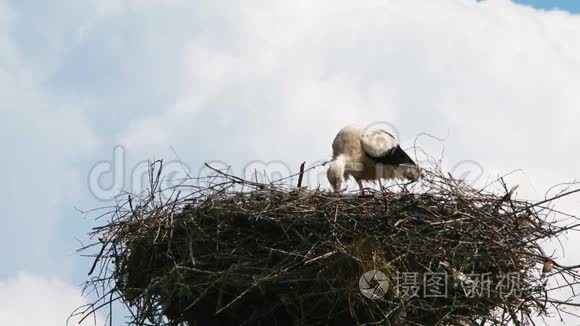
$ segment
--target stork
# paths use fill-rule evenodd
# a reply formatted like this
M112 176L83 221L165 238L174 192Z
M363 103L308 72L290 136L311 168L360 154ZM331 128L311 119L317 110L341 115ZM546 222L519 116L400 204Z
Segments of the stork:
M350 125L341 129L336 136L332 144L333 156L327 171L327 179L335 192L341 192L342 183L351 176L356 180L362 195L364 195L363 181L372 181L384 179L406 179L415 182L420 176L420 171L416 164L400 146L395 137L387 131L381 129L365 128L358 126Z

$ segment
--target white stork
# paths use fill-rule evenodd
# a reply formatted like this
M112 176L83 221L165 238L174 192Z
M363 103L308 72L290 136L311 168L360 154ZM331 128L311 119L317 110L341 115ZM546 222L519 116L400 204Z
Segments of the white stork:
M420 172L415 163L401 147L395 137L385 130L377 129L369 129L357 126L350 125L341 129L332 143L333 157L327 172L327 179L335 191L340 193L343 181L351 176L356 180L362 195L364 192L363 181L371 181L385 179L407 179L415 182L420 176Z

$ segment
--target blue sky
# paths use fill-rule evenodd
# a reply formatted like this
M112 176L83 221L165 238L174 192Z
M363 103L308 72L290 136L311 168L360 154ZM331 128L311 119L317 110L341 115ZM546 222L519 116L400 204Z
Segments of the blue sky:
M420 145L435 156L445 149L445 167L450 169L465 160L475 160L484 167L486 179L521 168L510 180L519 184L522 197L541 198L548 186L577 178L578 155L569 149L578 147L580 63L580 16L564 12L539 10L507 1L433 0L332 2L289 1L230 1L221 7L211 1L161 0L58 0L54 1L0 0L0 144L4 150L0 165L0 202L3 208L3 226L0 231L0 325L62 325L62 316L84 300L78 291L92 262L75 253L93 226L95 215L78 212L111 204L110 191L97 187L94 179L110 164L118 166L115 176L104 174L103 183L136 192L145 186L137 180L145 160L159 158L175 161L177 154L195 174L205 161L220 160L242 175L247 167L284 171L296 169L302 161L315 162L329 158L329 145L337 130L347 123L385 121L395 125L403 145L411 146L416 136L424 131L447 139L442 143L426 140ZM558 7L576 13L580 8L576 1L517 1L544 8ZM35 290L35 305L51 307L45 315L24 313ZM580 209L575 202L562 202L562 207L574 211ZM561 259L578 264L580 257L560 254ZM265 164L278 159L285 165ZM123 153L113 152L121 144ZM572 238L567 245L579 245Z
M517 0L513 2L515 2L530 5L536 8L547 9L552 9L556 8L564 10L575 13L580 11L580 1L574 0Z

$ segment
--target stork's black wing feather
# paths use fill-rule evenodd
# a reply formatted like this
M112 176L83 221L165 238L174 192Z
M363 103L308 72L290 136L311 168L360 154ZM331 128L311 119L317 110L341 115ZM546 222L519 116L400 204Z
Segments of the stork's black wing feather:
M368 156L378 163L389 165L399 165L403 164L416 165L416 164L406 152L398 145L379 157L373 157L367 153Z

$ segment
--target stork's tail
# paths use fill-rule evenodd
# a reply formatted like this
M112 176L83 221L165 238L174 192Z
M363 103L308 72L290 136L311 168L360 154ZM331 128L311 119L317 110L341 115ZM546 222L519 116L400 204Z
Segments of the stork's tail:
M410 156L399 146L397 146L394 151L394 156L396 161L400 164L416 165L416 164Z

